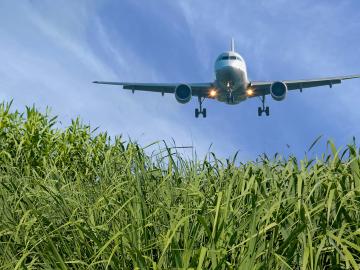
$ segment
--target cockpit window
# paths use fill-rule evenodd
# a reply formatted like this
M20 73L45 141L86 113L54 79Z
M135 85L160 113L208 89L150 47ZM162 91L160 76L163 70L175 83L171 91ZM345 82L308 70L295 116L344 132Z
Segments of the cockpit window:
M236 56L224 56L219 59L221 60L237 60L242 61L242 59L240 57Z

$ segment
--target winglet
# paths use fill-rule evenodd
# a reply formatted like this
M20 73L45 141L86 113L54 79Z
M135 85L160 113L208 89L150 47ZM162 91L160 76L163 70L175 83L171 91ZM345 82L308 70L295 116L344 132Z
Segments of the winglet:
M234 38L232 38L231 41L231 51L234 52L235 51Z

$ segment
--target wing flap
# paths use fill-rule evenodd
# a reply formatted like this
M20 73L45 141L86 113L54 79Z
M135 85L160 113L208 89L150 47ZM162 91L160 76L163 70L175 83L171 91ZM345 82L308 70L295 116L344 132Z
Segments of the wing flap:
M301 90L305 88L317 87L322 86L328 86L332 87L332 85L341 83L341 79L333 78L328 78L330 79L313 80L309 80L289 81L284 81L288 88L288 90L297 90L297 89Z
M145 91L149 92L168 93L174 93L176 87L181 83L138 83L118 82L96 81L92 82L98 84L99 84L123 86L123 89L135 91ZM193 96L207 96L209 89L214 85L211 83L189 83L191 84L187 84L192 88L193 94Z
M92 82L98 84L99 84L123 86L123 89L136 91L134 90L143 91L157 92L164 93L173 93L175 89L176 85L172 84L165 84L145 83L136 83L120 82L116 82L96 81Z

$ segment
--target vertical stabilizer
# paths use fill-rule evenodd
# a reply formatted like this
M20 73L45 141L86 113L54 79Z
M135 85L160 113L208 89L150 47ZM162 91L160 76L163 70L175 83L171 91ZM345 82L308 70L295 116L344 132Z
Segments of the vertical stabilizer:
M234 38L232 38L231 41L231 48L230 48L232 52L235 52L234 42Z

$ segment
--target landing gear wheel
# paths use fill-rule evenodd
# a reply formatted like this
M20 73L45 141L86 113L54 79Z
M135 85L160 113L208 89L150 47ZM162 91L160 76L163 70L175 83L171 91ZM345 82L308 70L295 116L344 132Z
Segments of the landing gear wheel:
M227 103L230 104L234 104L234 96L230 95L232 96L228 96L227 99Z
M207 114L207 112L205 108L202 110L203 119L204 118L206 118Z
M269 107L266 107L265 112L267 117L268 115L269 117Z
M201 113L203 116L203 118L206 118L207 114L207 112L205 108L202 108L202 104L205 99L204 97L200 97L199 95L198 100L199 104L199 108L196 108L195 111L195 117L198 118Z
M199 110L197 107L195 110L195 117L198 118L199 116Z
M269 108L267 105L265 108L265 95L260 98L262 103L262 107L258 107L258 116L261 116L264 111L267 117L268 116L269 116L270 113Z

